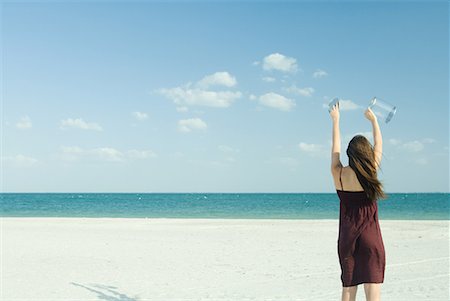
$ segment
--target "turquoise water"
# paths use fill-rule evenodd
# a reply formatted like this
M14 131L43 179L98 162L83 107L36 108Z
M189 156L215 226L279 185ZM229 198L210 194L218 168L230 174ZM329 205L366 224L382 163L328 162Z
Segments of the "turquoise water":
M147 194L127 193L1 193L0 198L1 211L0 216L5 217L138 217L161 218L224 218L313 219L337 219L339 215L339 200L336 194L298 193L291 194L265 193L170 193L151 193ZM379 215L381 219L404 219L449 220L450 194L446 193L393 193L385 200L379 202Z

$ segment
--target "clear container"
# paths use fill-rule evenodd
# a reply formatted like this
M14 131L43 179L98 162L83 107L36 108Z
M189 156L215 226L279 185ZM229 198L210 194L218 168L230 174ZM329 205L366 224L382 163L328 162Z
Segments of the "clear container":
M397 108L394 106L380 99L380 98L376 97L372 98L369 104L368 108L370 108L375 115L380 119L387 123L393 118L396 112Z
M336 97L334 98L329 102L328 107L328 112L331 112L332 109L335 104L339 102L339 98Z

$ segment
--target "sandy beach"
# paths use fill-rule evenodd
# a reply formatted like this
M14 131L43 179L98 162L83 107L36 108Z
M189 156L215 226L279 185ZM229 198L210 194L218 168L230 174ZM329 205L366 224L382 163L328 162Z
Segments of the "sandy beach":
M85 301L96 300L119 301L167 300L339 300L341 287L336 243L338 227L338 220L252 220L220 219L150 219L74 218L1 218L1 272L2 300L59 300ZM449 221L380 221L386 250L387 262L385 282L382 287L382 299L387 300L449 300ZM364 289L360 286L357 300L364 300Z

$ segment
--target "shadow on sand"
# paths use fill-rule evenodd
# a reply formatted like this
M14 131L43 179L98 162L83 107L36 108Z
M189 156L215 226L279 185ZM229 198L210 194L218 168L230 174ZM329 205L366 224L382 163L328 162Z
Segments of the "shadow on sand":
M135 297L133 298L128 296L125 294L120 293L117 291L117 287L98 284L97 284L84 285L72 282L70 284L80 287L97 294L97 298L101 300L112 301L140 301Z

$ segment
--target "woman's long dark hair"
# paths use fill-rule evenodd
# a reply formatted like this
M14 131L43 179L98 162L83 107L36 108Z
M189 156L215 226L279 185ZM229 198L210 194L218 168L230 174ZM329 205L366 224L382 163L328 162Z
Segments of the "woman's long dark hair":
M387 198L383 190L383 186L377 177L377 170L374 150L367 138L361 135L355 135L349 143L346 153L347 153L349 160L349 165L355 173L369 200L375 201L381 198Z

